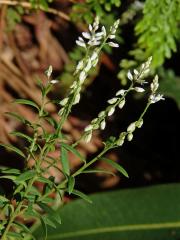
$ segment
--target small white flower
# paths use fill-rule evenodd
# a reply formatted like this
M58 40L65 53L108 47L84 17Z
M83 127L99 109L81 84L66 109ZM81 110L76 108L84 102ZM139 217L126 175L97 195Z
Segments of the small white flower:
M140 119L140 120L136 122L136 126L139 128L141 128L143 124L143 119Z
M50 82L51 84L55 84L59 82L60 81L53 79L55 80L51 80Z
M84 69L85 72L87 72L91 69L92 65L91 60L89 57L86 67Z
M139 93L141 93L145 91L143 88L139 87L135 87L134 90Z
M125 104L125 99L122 99L118 106L121 110L124 106Z
M98 115L99 119L100 118L105 116L105 111L101 111Z
M154 78L154 79L150 86L151 87L151 91L154 92L156 92L159 86L158 80L158 76L157 74Z
M106 125L106 123L104 119L100 124L100 129L103 130L105 129Z
M136 126L136 123L134 122L130 124L127 129L127 132L131 132L131 133L135 130Z
M125 94L126 90L122 89L120 90L117 92L116 91L116 96L120 96L119 95L123 96Z
M77 40L76 39L76 44L82 47L86 48L86 44L84 42Z
M90 23L88 27L90 32L92 32L93 28L91 24Z
M127 140L130 141L133 139L133 134L131 133L130 132L127 136Z
M95 51L94 51L91 57L91 61L93 61L98 58L98 53Z
M117 146L122 146L124 143L124 139L118 139L116 142Z
M92 136L92 132L91 132L84 137L85 142L87 142L87 143L91 141Z
M87 41L89 42L87 43L91 46L96 46L100 45L101 42L96 40L95 38L94 40Z
M132 81L133 80L133 76L129 70L127 74L128 79Z
M111 107L113 108L110 108L109 112L108 110L108 116L110 116L114 113L115 109L116 108Z
M104 26L102 26L102 30L104 37L105 37L107 33L106 34L106 30Z
M82 84L86 78L86 72L84 71L82 71L79 76L79 79Z
M113 103L117 102L118 98L113 98L107 101L109 104L115 104Z
M82 32L83 37L87 39L90 39L91 37L91 35L87 32Z
M115 39L115 35L114 34L110 34L112 35L109 35L109 39Z
M134 70L134 74L137 75L140 73L135 69Z
M84 64L84 61L82 60L80 61L79 61L76 67L77 72L78 71L82 69Z
M88 125L84 130L85 132L90 131L94 128L93 127L92 125Z
M112 47L118 48L119 46L119 44L112 42L108 42L108 45Z
M59 103L61 106L65 106L67 104L68 100L68 98L64 98L64 99L59 102Z
M64 108L61 108L59 112L57 113L61 116L63 114L64 110Z
M150 97L150 103L155 103L161 100L165 100L165 99L162 94L154 95L153 93Z
M75 99L73 105L77 104L78 102L79 104L80 98L80 94L78 93L75 97Z
M50 65L48 69L47 69L45 73L46 73L46 74L49 79L51 75L53 70L52 65Z

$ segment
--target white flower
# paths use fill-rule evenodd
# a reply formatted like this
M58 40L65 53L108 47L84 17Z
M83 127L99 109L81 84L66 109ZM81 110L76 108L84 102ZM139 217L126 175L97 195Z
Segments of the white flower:
M90 32L92 32L93 28L91 24L90 23L88 27Z
M116 96L120 96L119 95L123 96L126 91L127 90L122 89L120 90L117 92L116 91Z
M88 142L86 143L90 142L90 141L92 137L92 132L91 132L84 137L85 142Z
M76 44L82 47L86 48L86 44L84 42L77 40L76 39Z
M117 140L116 143L118 146L122 146L124 143L124 139L121 139L121 138Z
M70 87L72 89L76 87L77 86L77 82L75 80L75 83L74 81Z
M127 140L130 141L133 139L133 134L131 133L130 132L127 136Z
M150 86L151 87L151 91L154 92L156 92L159 86L158 80L158 76L157 74L154 78L154 79Z
M108 45L112 47L118 48L119 46L119 44L112 42L108 42Z
M143 119L141 119L136 122L136 126L139 128L141 128L143 124Z
M59 82L60 81L53 79L55 80L51 80L50 82L51 84L55 84Z
M91 35L87 32L82 32L83 37L87 39L90 39L91 37Z
M84 69L85 72L87 72L91 69L92 65L91 60L89 57L86 67Z
M106 30L104 26L102 26L102 30L104 37L105 37L107 33L106 34Z
M115 104L113 103L117 102L118 98L113 98L107 101L109 104Z
M109 112L108 110L108 116L110 116L114 113L115 109L116 108L111 107L113 108L110 108Z
M145 91L143 88L139 87L135 87L134 90L137 92L141 93Z
M76 67L76 71L78 71L82 69L84 64L84 61L82 60L80 61L79 61Z
M149 96L151 97L148 99L150 99L150 103L155 103L161 100L165 100L165 99L162 94L155 95L153 94Z
M105 129L106 125L106 123L104 119L100 124L100 129L103 130Z
M135 69L134 70L134 74L137 75L140 73Z
M50 65L48 69L47 69L45 73L46 73L46 74L49 79L51 75L53 70L52 65Z
M92 125L88 125L84 130L85 132L90 131L94 128L93 127Z
M130 124L127 129L127 132L131 132L131 133L135 130L136 126L135 122L134 122Z
M58 103L62 106L63 106L67 104L68 100L68 98L65 98Z
M86 72L84 71L82 71L79 76L79 79L82 84L86 78Z
M129 70L127 74L128 79L132 81L133 80L133 76Z
M101 111L98 115L98 117L104 117L105 115L105 111Z
M118 106L121 110L124 106L125 104L125 99L122 99Z
M75 99L73 105L77 104L78 102L79 104L80 98L80 94L78 93L75 97Z
M116 37L114 36L116 35L113 34L109 35L110 40L111 39L114 39Z
M57 113L61 116L63 114L64 110L64 108L61 108L59 112Z
M95 51L94 51L91 57L91 61L93 61L98 58L98 53Z

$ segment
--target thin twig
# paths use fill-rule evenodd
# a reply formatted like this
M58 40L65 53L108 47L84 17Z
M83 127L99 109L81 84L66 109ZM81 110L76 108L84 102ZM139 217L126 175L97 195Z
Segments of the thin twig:
M32 7L32 5L30 3L26 2L13 1L7 0L0 0L0 5L3 4L13 6L19 5L25 8L31 9ZM45 11L40 5L39 8L40 10L44 10L45 12L51 13L55 15L57 15L67 21L71 21L70 20L69 16L61 11L57 10L53 8L49 8L46 10Z

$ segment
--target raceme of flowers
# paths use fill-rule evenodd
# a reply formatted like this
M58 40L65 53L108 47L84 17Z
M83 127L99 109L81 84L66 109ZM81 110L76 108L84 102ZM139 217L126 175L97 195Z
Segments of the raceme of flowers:
M76 42L77 45L86 49L86 55L83 59L78 62L74 75L76 76L76 80L73 83L70 88L71 89L68 96L58 103L62 106L62 107L60 111L59 110L59 115L64 116L71 109L72 105L79 103L80 99L80 94L82 86L82 85L87 77L89 72L91 68L95 67L97 64L99 59L99 55L102 48L105 44L107 44L112 47L118 47L119 45L112 40L115 39L116 30L117 30L119 24L119 20L116 21L110 28L108 34L104 26L100 27L99 23L99 19L97 16L93 24L88 26L90 27L88 32L83 32L81 38L80 36Z

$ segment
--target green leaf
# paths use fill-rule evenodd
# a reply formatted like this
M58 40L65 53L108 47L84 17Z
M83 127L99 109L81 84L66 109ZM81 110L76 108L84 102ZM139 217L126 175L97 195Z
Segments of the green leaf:
M34 102L30 100L24 99L17 99L13 102L15 103L27 105L34 107L39 110L40 110L37 104Z
M35 176L36 172L35 170L29 170L25 172L20 175L16 178L16 182L23 182L32 178Z
M8 174L12 174L19 175L20 174L20 170L19 169L9 168L2 168L4 169L0 169L0 172L3 173Z
M30 122L26 119L20 115L16 113L12 112L6 112L5 114L10 116L21 122L25 124L26 123L30 124Z
M62 168L65 174L67 174L69 177L70 172L70 168L68 158L68 154L66 148L64 148L63 144L61 147L61 154L60 159L62 164Z
M92 203L92 200L85 194L79 191L74 189L72 192L73 194L81 198L89 203Z
M57 229L48 228L48 240L122 240L174 240L180 238L180 215L178 214L180 211L180 184L169 184L167 185L162 185L137 189L129 189L103 193L99 193L92 196L93 204L88 204L81 200L74 201L59 209L57 212L61 213L62 221L62 225L57 225ZM41 228L36 230L35 235L38 240L42 240L41 233Z
M24 239L24 238L20 233L14 232L9 232L8 231L7 236L12 237L15 239Z
M101 159L101 160L107 163L116 169L125 176L128 177L129 177L128 174L124 168L114 161L110 159L104 157L102 158Z
M24 138L30 142L34 141L33 140L32 138L27 135L17 131L14 131L10 133L11 135L16 136L23 138Z
M0 143L0 147L1 146L11 151L16 152L16 153L24 158L25 158L25 156L23 152L19 149L15 147L12 145L8 144L4 144Z
M68 192L70 195L73 191L75 184L75 178L71 176L70 175L68 182Z
M89 169L85 170L81 173L87 173L85 174L92 173L98 173L109 174L115 176L115 174L113 172L101 169Z
M71 152L75 155L79 157L81 161L82 160L85 164L86 162L86 160L84 158L76 149L69 145L65 143L61 142L61 146L62 146L67 149L67 150Z
M14 181L16 180L16 176L12 175L3 175L5 176L0 176L0 179L8 179Z

